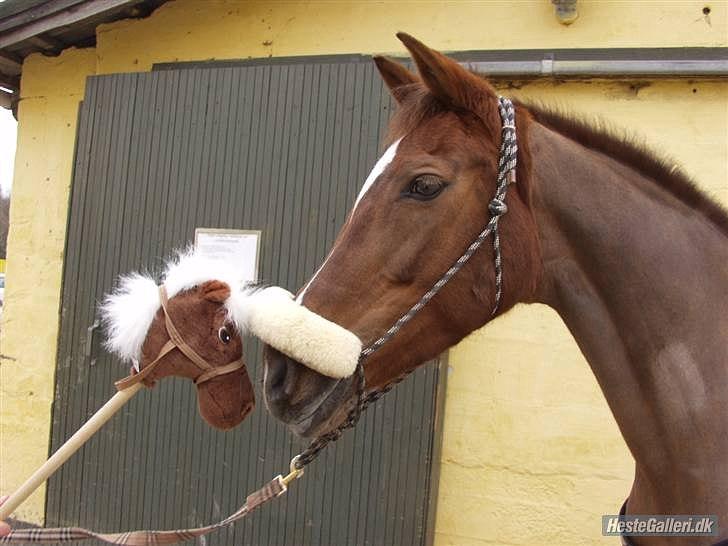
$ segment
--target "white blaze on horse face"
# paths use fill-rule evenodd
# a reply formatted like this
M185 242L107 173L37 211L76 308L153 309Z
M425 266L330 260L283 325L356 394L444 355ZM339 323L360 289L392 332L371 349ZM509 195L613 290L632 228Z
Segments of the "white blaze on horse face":
M358 195L353 208L352 214L361 200L390 163L394 160L398 146L402 139L400 138L391 145L380 158L377 162L368 176Z
M350 217L352 218L360 201L373 185L386 168L395 158L398 146L403 137L401 137L390 146L379 159L366 179L355 201ZM332 248L324 262L314 274L303 289L296 298L297 303L302 304L305 293L320 272L325 266L334 251L335 247Z

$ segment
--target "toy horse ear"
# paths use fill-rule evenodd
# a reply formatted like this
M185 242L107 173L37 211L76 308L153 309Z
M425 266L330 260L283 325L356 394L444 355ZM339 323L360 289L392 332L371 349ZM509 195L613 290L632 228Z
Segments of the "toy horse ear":
M221 281L215 280L211 280L199 286L198 290L205 300L217 303L223 303L230 297L231 291L229 285Z
M417 67L422 80L432 94L441 101L446 104L478 112L485 102L497 98L494 89L483 79L462 67L457 62L426 46L408 34L400 32L396 35L408 49Z
M419 78L400 63L383 56L375 56L373 59L381 76L393 97L398 103L402 103L412 89L411 85L420 82Z

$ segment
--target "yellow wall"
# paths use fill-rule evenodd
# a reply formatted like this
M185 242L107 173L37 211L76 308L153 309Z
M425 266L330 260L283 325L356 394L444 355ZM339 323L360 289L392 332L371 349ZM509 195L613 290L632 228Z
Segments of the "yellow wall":
M68 50L56 59L33 56L24 63L21 100L18 111L19 128L12 195L4 309L0 329L0 353L9 359L0 361L0 492L12 492L47 456L50 433L50 410L53 399L60 288L78 104L83 95L85 77L95 71L94 50ZM40 489L17 513L20 518L42 523L44 510L44 490Z
M99 27L97 48L68 51L54 60L34 54L24 64L9 248L7 303L0 332L0 352L17 360L0 363L0 491L12 491L46 456L49 435L63 250L77 108L86 75L149 70L154 62L341 53L404 53L393 32L404 29L439 49L701 46L728 46L728 1L712 2L708 21L702 13L705 2L579 2L580 18L570 28L558 25L546 0L515 2L231 2L178 0L164 6L145 20L120 22ZM617 510L631 483L632 462L586 363L556 315L544 307L521 307L465 341L451 351L436 537L437 545L606 543L600 535L600 515ZM683 163L715 196L728 204L727 146L728 88L727 83L670 81L652 84L637 91L624 83L586 82L562 84L542 82L525 85L517 94L551 100L581 111L594 112L638 132ZM41 493L17 512L21 518L42 522L43 498Z

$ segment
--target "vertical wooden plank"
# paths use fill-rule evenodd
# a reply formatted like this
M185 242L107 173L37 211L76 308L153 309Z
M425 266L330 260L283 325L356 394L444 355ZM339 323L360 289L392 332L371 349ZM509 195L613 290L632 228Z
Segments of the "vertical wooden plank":
M64 264L63 287L61 302L61 331L57 361L57 377L52 415L52 430L50 452L54 451L66 440L67 416L72 402L66 394L70 391L71 361L73 327L75 320L74 309L70 304L78 290L79 270L77 259L83 240L84 219L87 213L88 185L93 128L95 110L88 105L95 102L97 86L89 81L85 94L84 100L79 106L78 136L77 136L73 177L76 181L71 188L70 206L75 212L74 216L69 214L67 256ZM63 474L55 474L48 483L47 510L52 516L47 521L49 525L60 525L59 491L63 491L64 483Z
M68 433L78 428L90 415L89 407L94 386L89 382L90 368L90 358L86 355L92 340L89 329L94 321L95 308L91 302L95 289L95 262L94 255L98 255L102 243L100 229L96 229L87 235L86 245L90 252L83 253L80 267L81 273L78 291L75 295L77 319L74 330L75 350L72 359L73 364L71 388L75 399L71 414ZM98 146L97 153L92 156L90 179L93 185L90 193L92 204L88 221L95 226L99 226L101 222L103 205L111 189L105 184L97 184L96 180L105 180L108 168L108 157L110 152L113 121L113 108L97 108L98 122L94 146ZM76 500L73 513L82 526L90 521L92 517L87 508L93 505L93 499L84 494L87 484L85 471L88 464L93 458L93 451L97 446L98 439L94 438L80 450L74 458L76 472L71 475L68 486L64 488L69 497ZM115 92L112 78L99 82L101 103L114 104Z
M105 289L112 280L118 268L118 246L109 247L103 242L110 240L123 240L123 228L122 213L124 207L126 168L131 131L130 114L134 106L134 99L120 101L117 97L126 96L129 88L133 87L133 76L119 75L110 80L114 107L109 111L110 138L104 180L108 188L101 206L104 213L100 226L99 247L89 287L89 325L96 323L97 315L94 303L102 298ZM84 519L94 520L94 513L99 513L104 520L113 520L119 509L115 504L116 495L110 494L114 486L104 479L106 461L115 456L116 452L114 445L120 441L119 416L115 416L111 424L93 439L97 443L88 447L98 455L88 457L85 462L84 473L84 490L93 489L95 500L87 504ZM95 329L87 340L87 353L86 364L88 372L89 393L86 412L88 418L114 394L113 381L118 376L103 351L99 351L101 332Z

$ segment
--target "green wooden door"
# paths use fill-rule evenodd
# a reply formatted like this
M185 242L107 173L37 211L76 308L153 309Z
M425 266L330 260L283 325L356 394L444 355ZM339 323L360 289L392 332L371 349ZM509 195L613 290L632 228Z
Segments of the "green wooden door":
M101 333L94 328L97 302L111 289L116 275L141 267L158 270L161 258L192 240L196 227L261 230L261 279L295 290L305 282L325 256L361 184L379 154L379 140L392 106L369 59L354 57L246 63L206 67L174 66L148 73L91 77L81 106L66 253L52 438L53 450L114 393L113 381L127 372L99 346ZM175 378L137 396L49 482L46 525L80 525L103 530L191 527L219 520L244 502L245 495L287 468L289 459L306 445L265 413L261 389L260 345L249 339L245 355L256 386L258 404L254 415L232 432L222 433L209 429L197 414L193 386ZM442 394L442 366L435 362L422 368L366 413L357 429L326 450L284 497L239 523L199 542L206 544L297 545L430 544L433 525Z

